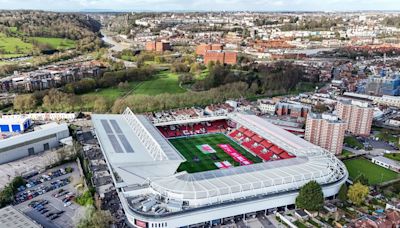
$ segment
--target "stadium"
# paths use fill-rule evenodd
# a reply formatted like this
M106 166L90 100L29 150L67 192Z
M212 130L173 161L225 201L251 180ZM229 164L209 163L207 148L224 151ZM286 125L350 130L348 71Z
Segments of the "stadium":
M347 180L348 174L344 164L329 152L302 139L272 124L257 116L237 113L218 116L199 115L194 117L175 113L166 117L136 115L128 108L120 115L93 115L92 119L97 137L109 167L129 224L133 227L207 227L220 224L239 218L245 218L256 213L270 213L290 207L294 207L295 199L300 188L311 180L317 181L322 187L325 197L332 197L336 195L341 185Z

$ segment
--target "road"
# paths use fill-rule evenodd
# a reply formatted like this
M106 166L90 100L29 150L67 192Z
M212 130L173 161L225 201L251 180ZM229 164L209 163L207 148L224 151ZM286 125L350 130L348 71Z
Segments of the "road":
M116 58L113 56L113 52L119 52L125 49L129 49L130 47L130 45L125 43L119 43L115 41L112 37L108 36L103 32L101 32L103 41L111 46L108 50L108 52L107 57L111 59L116 62L120 62L124 63L125 67L128 68L135 68L137 67L136 63Z

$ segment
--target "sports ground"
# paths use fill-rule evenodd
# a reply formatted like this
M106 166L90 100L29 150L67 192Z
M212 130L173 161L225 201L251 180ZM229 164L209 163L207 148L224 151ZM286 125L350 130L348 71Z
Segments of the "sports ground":
M392 180L398 178L400 178L400 175L395 172L377 165L364 158L357 158L353 159L345 160L344 162L349 173L350 179L353 180L362 173L368 180L369 184L373 185Z
M228 161L233 167L241 165L235 159L223 150L219 145L224 144L230 145L231 147L253 163L259 163L263 161L261 159L253 155L236 143L223 134L209 134L207 135L201 135L169 139L173 146L184 156L187 161L181 164L178 171L187 171L188 173L192 173L219 169L215 163ZM211 147L212 152L210 153L201 150L201 145L207 145Z

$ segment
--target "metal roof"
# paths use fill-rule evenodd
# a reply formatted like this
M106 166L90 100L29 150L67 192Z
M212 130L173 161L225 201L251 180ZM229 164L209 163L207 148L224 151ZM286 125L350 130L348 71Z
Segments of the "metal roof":
M23 133L18 135L16 135L6 139L0 140L0 148L4 148L12 146L18 144L30 141L43 137L58 133L64 131L68 131L68 125L65 123L60 124L54 123L50 123L45 125L39 126L42 127L37 129L32 132Z

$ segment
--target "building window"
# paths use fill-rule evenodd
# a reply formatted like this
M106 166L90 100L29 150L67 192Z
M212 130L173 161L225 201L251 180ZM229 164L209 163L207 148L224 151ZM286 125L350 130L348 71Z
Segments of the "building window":
M49 143L44 143L46 144L43 144L44 151L50 150L49 149Z
M28 154L30 155L34 155L34 148L32 147L30 148L28 148Z

